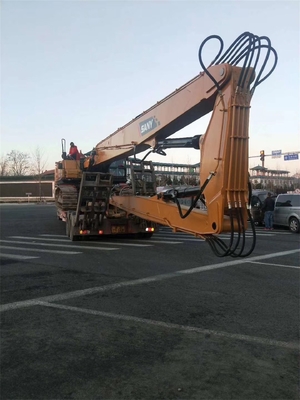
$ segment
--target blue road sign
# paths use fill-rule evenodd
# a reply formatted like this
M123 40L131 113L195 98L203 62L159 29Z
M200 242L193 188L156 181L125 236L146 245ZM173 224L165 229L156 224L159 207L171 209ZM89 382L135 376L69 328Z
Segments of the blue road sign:
M299 155L297 153L294 153L290 154L284 155L284 161L295 160L299 159Z

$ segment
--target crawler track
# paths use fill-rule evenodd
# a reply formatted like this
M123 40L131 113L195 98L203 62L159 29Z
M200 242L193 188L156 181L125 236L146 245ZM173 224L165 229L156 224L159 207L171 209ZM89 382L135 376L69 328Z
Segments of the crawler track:
M78 191L75 185L69 185L63 184L65 185L60 185L56 188L55 193L55 200L56 206L58 211L63 212L63 211L76 210L77 206L78 198Z

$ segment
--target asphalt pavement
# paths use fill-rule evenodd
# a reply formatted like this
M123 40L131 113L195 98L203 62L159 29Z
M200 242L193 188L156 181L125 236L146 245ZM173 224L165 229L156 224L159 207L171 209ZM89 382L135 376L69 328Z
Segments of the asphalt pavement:
M1 400L120 399L151 399L282 400L299 399L299 235L283 229L267 231L257 227L257 242L254 252L247 258L218 258L203 240L181 233L172 233L169 228L164 227L150 239L125 238L72 242L66 237L64 222L57 220L54 204L2 204L0 208L1 236L1 348ZM230 240L228 235L220 235L224 241ZM251 231L245 235L251 241Z

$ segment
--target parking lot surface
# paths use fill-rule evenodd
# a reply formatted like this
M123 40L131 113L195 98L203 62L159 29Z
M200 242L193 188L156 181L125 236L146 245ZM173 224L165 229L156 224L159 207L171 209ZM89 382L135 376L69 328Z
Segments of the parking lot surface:
M55 208L51 205L1 205L1 399L8 399L204 399L281 399L298 399L299 367L299 235L283 229L267 231L257 227L257 244L254 252L247 258L217 258L204 241L182 233L174 233L164 227L148 241L126 238L77 242L71 242L66 238L64 223L55 219ZM230 238L226 235L221 235L225 242Z

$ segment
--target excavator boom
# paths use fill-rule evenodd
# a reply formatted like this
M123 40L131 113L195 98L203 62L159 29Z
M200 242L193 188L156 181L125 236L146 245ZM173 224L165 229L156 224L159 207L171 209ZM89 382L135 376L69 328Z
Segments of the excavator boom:
M97 144L96 149L96 154L94 158L94 168L100 163L111 162L121 158L140 153L150 148L156 149L158 141L162 141L181 129L195 121L210 112L213 108L217 94L217 88L207 74L201 73L200 74L148 109L124 126ZM232 73L232 67L228 64L220 66L214 66L210 68L210 72L221 87L229 80Z

